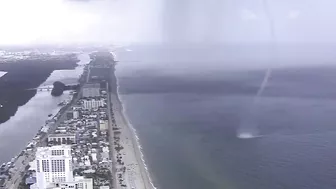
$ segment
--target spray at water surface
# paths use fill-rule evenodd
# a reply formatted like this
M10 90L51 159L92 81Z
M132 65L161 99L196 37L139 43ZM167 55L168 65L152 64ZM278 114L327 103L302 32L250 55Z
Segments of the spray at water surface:
M258 126L255 119L256 118L256 114L258 111L258 105L264 91L267 86L269 81L272 74L272 70L270 65L269 67L266 71L264 77L258 90L255 96L254 97L253 101L245 115L244 115L240 124L240 126L237 132L237 137L241 139L248 139L252 138L261 137L258 130ZM275 46L276 38L274 26L274 21L272 15L271 15L269 6L267 0L262 0L264 10L269 23L269 27L271 38L269 57L269 64L271 64L274 58L275 53L276 51Z

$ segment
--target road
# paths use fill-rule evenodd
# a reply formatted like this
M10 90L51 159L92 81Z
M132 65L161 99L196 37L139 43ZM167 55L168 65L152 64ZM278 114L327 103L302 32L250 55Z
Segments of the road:
M15 169L16 169L14 174L12 175L11 180L8 181L6 185L6 188L11 189L17 189L22 180L22 176L25 172L25 169L28 164L29 166L29 162L33 160L34 158L35 153L32 151L31 151L27 153L27 156L23 155L23 156L18 157L17 161L15 163Z
M107 91L108 109L108 125L109 131L108 129L109 136L108 134L109 139L110 149L110 157L112 161L112 168L111 172L112 176L112 187L115 189L117 188L116 179L116 166L115 157L114 159L115 154L113 154L114 148L114 136L112 118L112 111L111 95L109 91L109 86L107 83Z

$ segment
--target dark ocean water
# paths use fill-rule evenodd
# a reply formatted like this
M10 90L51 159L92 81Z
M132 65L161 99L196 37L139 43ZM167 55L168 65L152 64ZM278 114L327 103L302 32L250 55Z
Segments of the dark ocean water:
M336 124L336 67L331 65L325 66L293 66L289 68L275 69L263 94L258 103L252 103L265 74L265 69L240 69L232 70L217 66L221 69L195 69L196 65L189 61L172 61L168 58L149 61L150 57L160 57L160 51L147 50L139 52L135 51L120 55L121 62L117 67L117 71L122 99L131 122L137 130L151 174L157 186L161 189L202 189L207 188L220 189L224 188L237 189L312 189L319 188L330 189L336 187ZM237 134L242 130L253 133L256 137L248 139L237 138ZM144 61L134 62L126 62L136 57ZM204 60L203 64L211 65L215 64ZM167 55L167 51L162 50L161 54ZM185 49L181 54L191 52ZM216 64L221 63L220 56ZM154 66L162 63L165 66Z

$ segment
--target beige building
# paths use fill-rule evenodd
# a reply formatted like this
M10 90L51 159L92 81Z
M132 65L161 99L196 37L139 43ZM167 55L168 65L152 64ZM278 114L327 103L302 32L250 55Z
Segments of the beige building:
M100 120L99 124L100 130L100 131L104 131L108 130L108 122L104 120Z

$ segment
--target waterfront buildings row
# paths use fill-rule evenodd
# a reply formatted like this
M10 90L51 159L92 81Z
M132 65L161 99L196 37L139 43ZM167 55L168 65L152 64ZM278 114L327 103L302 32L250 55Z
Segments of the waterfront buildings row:
M94 185L99 188L109 188L111 181L111 171L112 171L108 139L107 135L108 123L106 100L107 96L103 89L98 88L99 96L89 97L83 95L76 104L72 106L71 110L67 112L66 119L58 125L54 132L48 135L47 144L48 147L37 148L35 163L33 163L34 167L32 170L36 172L36 183L30 186L33 189L43 189L47 188L58 189L74 188L83 189L91 189ZM91 85L93 88L99 85ZM95 175L106 175L101 177ZM95 93L91 91L90 94Z

